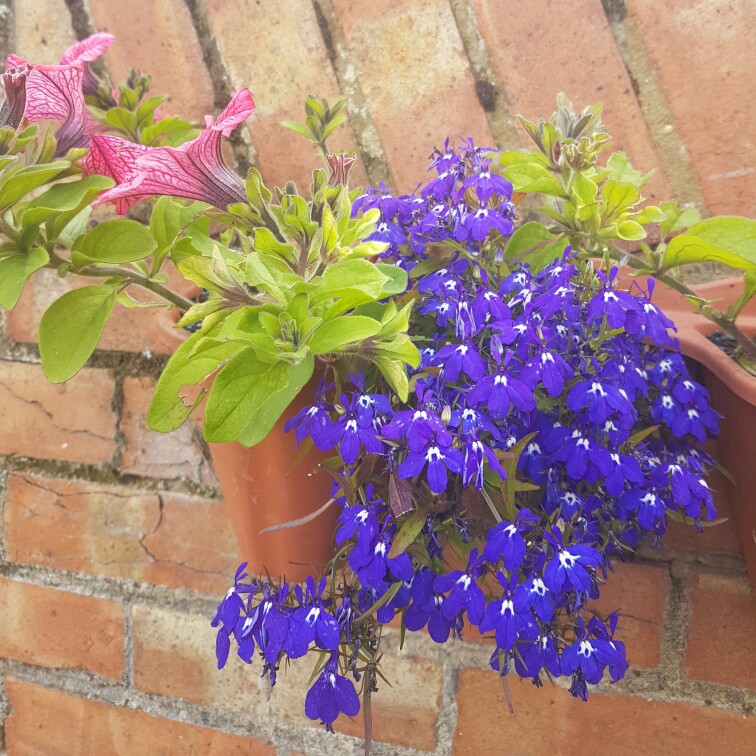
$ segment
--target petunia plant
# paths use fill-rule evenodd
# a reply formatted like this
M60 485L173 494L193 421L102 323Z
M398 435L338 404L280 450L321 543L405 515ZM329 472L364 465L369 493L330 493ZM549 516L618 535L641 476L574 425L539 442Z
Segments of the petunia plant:
M36 66L11 56L1 77L6 99L0 110L0 304L11 309L36 270L53 267L59 275L90 282L56 299L41 320L39 339L43 368L53 382L70 379L90 357L114 308L165 305L180 310L177 327L187 332L158 381L147 419L154 430L172 431L202 405L205 439L258 444L283 417L295 443L329 456L320 467L334 478L330 501L312 501L313 514L339 507L334 558L302 586L239 569L213 620L219 668L227 663L232 647L245 664L258 659L272 686L281 667L308 656L315 660L304 712L330 729L339 715L353 716L379 687L384 626L427 632L437 644L460 638L471 627L492 638L491 668L534 681L564 678L573 694L586 700L589 685L622 679L628 665L615 614L603 615L593 605L617 560L630 559L644 541L658 546L671 519L702 527L717 516L705 475L713 463L702 448L719 423L705 389L691 378L676 344L673 322L653 303L655 277L694 297L672 268L707 257L745 269L744 302L753 291L752 221L733 218L698 222L688 208L644 205L640 192L645 180L620 152L598 161L611 142L595 107L574 116L565 101L550 122L522 122L538 148L504 153L466 141L433 152L428 180L407 196L382 186L350 191L347 175L355 157L328 154L327 139L343 117L344 104L308 99L306 123L287 123L325 156L329 170L316 170L305 196L292 184L270 190L254 168L243 178L223 162L222 141L255 110L251 93L244 88L202 129L160 115L161 98L148 97L149 77L134 74L116 91L88 66L113 40L97 34L68 51L58 66ZM733 324L740 306L712 316L740 342L745 365L753 345ZM544 222L522 222L521 200L526 193L544 195ZM306 384L317 385L314 401L294 415L286 409ZM168 285L171 265L198 293L191 301ZM149 302L132 298L135 286L149 293ZM625 283L627 270L652 276ZM654 246L641 241L656 223ZM102 214L111 205L127 219Z

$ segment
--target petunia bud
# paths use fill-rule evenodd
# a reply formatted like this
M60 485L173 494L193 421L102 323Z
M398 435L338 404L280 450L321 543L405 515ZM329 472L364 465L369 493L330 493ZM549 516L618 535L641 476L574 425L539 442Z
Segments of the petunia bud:
M344 153L338 154L327 154L327 161L331 169L331 173L328 184L332 187L344 185L348 185L348 175L352 166L357 160L356 155L348 156Z
M17 129L23 117L26 104L26 83L30 68L26 66L15 67L0 76L4 93L5 99L0 109L0 128L7 126L13 129Z

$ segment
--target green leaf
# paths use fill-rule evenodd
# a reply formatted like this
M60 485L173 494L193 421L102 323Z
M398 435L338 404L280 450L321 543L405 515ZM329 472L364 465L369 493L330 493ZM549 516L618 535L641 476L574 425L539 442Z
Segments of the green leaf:
M661 272L680 265L705 262L718 262L732 267L746 270L756 268L756 221L733 216L723 216L706 220L693 226L685 233L674 237L669 243L663 255Z
M242 349L244 345L238 342L222 341L208 337L201 333L195 333L179 346L170 359L159 379L147 415L147 420L150 427L156 431L169 432L179 428L206 394L203 389L192 405L186 405L181 396L181 391L183 387L201 383L229 358Z
M150 218L150 230L155 240L156 244L153 260L153 271L159 270L163 261L170 250L178 235L188 224L208 206L201 202L195 202L189 205L183 205L171 197L163 196L156 203ZM195 237L201 232L207 234L209 227L209 218L199 218L191 227L193 232L190 236Z
M58 231L63 228L76 213L85 206L101 191L114 186L114 180L104 176L94 175L74 182L57 184L51 187L41 195L30 202L23 213L22 225L24 229L40 225L49 219L57 217L53 227Z
M388 277L374 264L364 259L348 259L328 267L323 275L321 284L313 294L312 301L316 303L328 298L351 297L356 294L362 295L355 298L354 306L365 302L378 300L382 295L384 287L389 281Z
M114 107L108 109L105 116L106 123L125 133L130 135L134 133L137 123L137 114L122 107Z
M51 180L70 167L70 161L62 160L50 163L25 167L5 176L0 176L0 211L4 210L30 192Z
M85 287L68 292L54 302L42 316L39 329L39 347L44 371L48 379L54 383L64 382L74 376L85 364L97 345L115 303L116 292L112 287L102 285Z
M689 228L700 221L700 213L693 207L688 207L680 208L676 202L661 202L661 209L665 216L664 220L660 223L660 231L663 237L674 231L680 230L684 228Z
M381 293L381 298L388 296L400 295L406 292L408 284L408 275L406 271L396 266L383 263L377 263L373 265L389 280L383 285Z
M617 233L619 237L624 240L639 240L645 238L646 233L642 226L635 221L629 220L621 221L617 226Z
M37 247L30 250L28 255L19 254L0 259L0 307L9 310L15 307L27 281L34 272L44 267L49 262L49 255L44 249Z
M527 257L527 255L535 249L543 247L554 239L555 235L553 234L541 224L535 221L530 221L517 228L508 241L504 251L504 257L507 261L515 259L520 260Z
M756 293L756 269L746 270L744 277L744 291L727 311L727 317L733 321Z
M264 404L270 401L272 396L286 388L289 384L288 365L281 362L275 363L261 362L256 356L254 349L247 347L229 360L215 378L205 410L205 438L211 442L226 442L238 440L248 431L250 424Z
M631 166L625 153L621 151L612 154L609 158L606 166L608 178L616 182L621 182L629 184L637 188L641 188L646 183L650 177L650 173L645 175Z
M309 128L305 125L291 120L283 120L280 125L302 136L310 141L316 141L316 140Z
M310 379L314 370L314 359L313 355L308 355L300 364L288 365L288 385L282 390L270 396L268 401L264 402L256 413L239 439L240 443L249 447L256 445L265 438L286 409Z
M427 513L421 509L414 509L407 517L393 540L391 549L389 553L388 558L392 559L396 558L405 552L408 547L412 545L420 534L425 524L427 517Z
M85 232L92 210L91 206L86 206L73 217L70 219L58 235L58 241L70 250L78 238Z
M339 349L349 344L357 343L376 335L381 330L381 324L374 319L362 316L353 315L339 318L325 323L316 330L309 345L311 350L315 354L325 354Z
M525 192L534 192L563 197L564 189L558 180L542 165L530 162L531 163L517 163L505 168L504 175L513 185L515 190Z
M106 221L96 226L84 236L78 254L77 267L81 267L81 263L86 264L90 261L97 262L118 264L140 260L149 256L155 249L157 244L149 229L136 221L119 219Z
M619 182L612 180L608 180L603 185L601 191L602 198L606 204L605 216L611 216L616 215L637 203L640 199L640 193L636 187L632 184Z
M704 220L687 229L687 235L695 236L715 246L733 253L756 265L756 220L737 216L719 216Z

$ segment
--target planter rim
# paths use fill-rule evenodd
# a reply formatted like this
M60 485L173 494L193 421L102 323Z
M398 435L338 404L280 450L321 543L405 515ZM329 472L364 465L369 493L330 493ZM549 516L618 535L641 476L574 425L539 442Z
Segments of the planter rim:
M719 330L716 324L703 316L692 311L686 300L676 291L665 287L656 291L654 301L661 306L665 314L673 320L678 329L677 335L682 352L705 366L736 394L752 405L756 405L756 378L706 337ZM742 292L742 278L735 277L710 282L692 287L697 292L714 301L720 300L726 305L732 303ZM737 323L741 330L750 335L756 334L756 314L751 306L739 316Z

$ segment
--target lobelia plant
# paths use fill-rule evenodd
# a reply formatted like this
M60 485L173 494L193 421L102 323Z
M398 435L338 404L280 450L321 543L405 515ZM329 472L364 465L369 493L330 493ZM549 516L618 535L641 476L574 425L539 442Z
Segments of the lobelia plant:
M645 179L617 152L599 166L597 155L610 144L596 106L575 117L564 100L551 122L523 123L539 149L504 153L466 143L434 152L430 179L412 195L398 195L383 185L365 192L346 187L352 157L328 154L327 141L345 106L308 99L306 124L286 124L309 139L330 165L330 175L317 169L307 199L291 184L271 192L255 169L243 180L222 160L221 143L255 108L245 88L202 130L158 112L163 98L147 98L150 78L133 73L117 93L88 66L113 40L98 34L71 49L58 66L40 67L11 56L1 77L6 98L0 114L0 307L13 308L29 278L42 267L94 282L60 296L41 319L39 339L43 368L52 381L67 381L87 362L114 308L165 305L182 311L178 326L192 331L170 359L159 380L147 417L152 428L171 432L203 404L205 439L254 445L265 438L306 383L318 379L317 400L285 422L298 444L333 454L319 468L334 479L330 501L312 501L313 517L334 505L340 508L333 560L302 586L239 569L216 614L218 667L226 665L232 645L246 664L258 654L272 686L282 665L309 654L316 658L305 713L330 729L339 715L354 716L364 702L367 748L370 742L369 698L379 688L382 628L396 619L402 633L426 629L438 644L459 637L469 625L494 638L491 668L534 681L566 677L573 695L586 699L589 685L621 679L628 667L623 643L615 639L618 615L603 616L591 606L617 559L629 559L644 540L659 544L670 518L702 527L717 516L705 477L713 462L701 448L718 424L705 389L691 379L671 333L675 327L653 302L653 279L628 291L617 283L623 265L660 279L694 297L671 269L706 257L745 269L744 303L753 292L752 220L695 218L672 203L644 207L639 191ZM517 205L525 192L546 194L549 225L520 221ZM149 202L149 223L128 219L90 219L93 207L112 202L121 215L139 202ZM742 304L724 315L699 302L741 345L741 359L748 365L752 345L733 323ZM191 301L168 287L168 262L208 296ZM649 224L659 224L659 242L628 253L621 242L642 239ZM131 286L150 292L149 303L131 298ZM36 121L57 121L41 137Z

